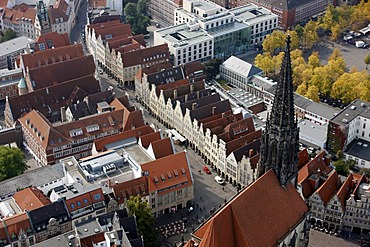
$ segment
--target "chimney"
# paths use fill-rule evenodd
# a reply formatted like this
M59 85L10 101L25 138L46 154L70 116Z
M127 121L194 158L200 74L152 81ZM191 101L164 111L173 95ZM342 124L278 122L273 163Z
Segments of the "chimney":
M194 91L194 84L191 84L190 87L190 93L193 93Z
M249 157L251 158L252 157L254 152L253 153L253 149L250 149L249 152Z
M199 100L200 92L200 91L197 91L197 97Z
M215 115L216 107L212 107L212 115Z
M195 110L196 106L197 103L193 103L192 106L192 110Z
M66 110L65 106L62 106L60 112L61 110L61 122L65 122L66 120Z
M174 89L173 93L173 97L176 98L178 97L177 89Z
M188 94L186 94L185 97L185 102L189 101L188 100Z

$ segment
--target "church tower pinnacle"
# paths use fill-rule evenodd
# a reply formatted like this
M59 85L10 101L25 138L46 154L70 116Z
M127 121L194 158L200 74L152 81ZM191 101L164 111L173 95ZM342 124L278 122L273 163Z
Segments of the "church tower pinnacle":
M262 137L261 143L259 175L261 175L270 169L273 169L282 186L285 187L288 182L292 182L295 186L298 168L299 132L296 121L295 121L293 92L292 73L290 53L290 36L288 35L286 39L286 45L285 52L281 67L272 109L269 118L267 119L266 128Z

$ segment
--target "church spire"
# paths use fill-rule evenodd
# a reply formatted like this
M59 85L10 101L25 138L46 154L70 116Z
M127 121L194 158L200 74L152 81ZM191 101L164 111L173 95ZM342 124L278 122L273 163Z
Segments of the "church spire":
M290 36L288 35L286 39L286 45L285 52L281 68L271 113L267 121L265 130L262 137L260 161L259 174L261 175L269 169L273 169L280 182L281 185L285 187L287 183L291 181L295 184L296 183L299 141L299 133L294 116L294 104L293 93L292 72L290 54Z

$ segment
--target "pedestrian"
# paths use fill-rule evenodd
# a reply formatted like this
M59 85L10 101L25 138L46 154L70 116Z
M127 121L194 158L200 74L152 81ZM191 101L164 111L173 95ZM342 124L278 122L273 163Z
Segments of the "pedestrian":
M200 208L201 213L202 212L202 208Z
M222 187L223 192L224 191L224 187Z
M197 202L196 206L199 207L199 204Z
M205 205L203 209L205 212Z

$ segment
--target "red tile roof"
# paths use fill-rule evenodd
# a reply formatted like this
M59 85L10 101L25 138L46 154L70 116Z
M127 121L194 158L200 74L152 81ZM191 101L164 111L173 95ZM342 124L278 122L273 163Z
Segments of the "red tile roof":
M94 76L89 75L84 77L78 78L45 88L34 91L26 94L8 98L8 104L14 120L15 121L24 114L33 109L37 110L47 117L55 117L59 118L60 116L55 116L54 113L60 111L61 106L67 106L70 101L75 104L78 100L82 101L85 96L99 92L100 92L100 85ZM71 97L77 86L80 89L84 92L80 95L75 95L78 97ZM51 118L50 121L54 121Z
M169 52L168 45L166 44L162 44L160 45L154 46L141 49L127 52L121 53L122 61L124 67L130 67L135 65L139 65L151 63L155 63L158 61L165 61L169 59Z
M310 161L310 159L307 149L305 149L301 150L298 154L298 169L300 169L306 164Z
M253 183L242 191L222 208L211 218L197 229L192 235L201 240L199 247L222 247L229 246L258 247L275 246L304 218L309 209L292 184L288 184L287 188L283 188L280 184L273 170L270 170Z
M67 33L61 34L56 33L58 32L52 32L39 36L36 40L35 39L36 43L34 50L36 51L40 51L39 49L39 45L42 44L44 44L45 49L51 48L52 47L57 48L66 46L70 45L70 43L69 38ZM51 45L51 47L48 46Z
M350 197L350 195L353 190L355 186L354 180L353 179L353 175L350 173L345 181L340 188L337 194L338 198L341 203L342 209L345 210L345 204L346 200Z
M297 181L299 185L301 182L312 174L320 173L321 174L325 176L325 177L329 175L329 174L332 170L332 168L327 164L324 156L326 155L325 151L323 150L318 154L298 171Z
M51 64L69 60L75 58L84 57L84 53L81 44L76 44L72 45L57 47L53 49L47 49L42 51L31 53L25 54L21 54L22 68L27 69L25 68L31 69ZM60 35L56 33L49 33L39 37L39 40L48 40L50 35L51 37L57 36L60 37Z
M141 144L144 148L148 148L149 146L153 141L160 140L161 137L160 132L152 132L154 133L145 134L147 135L142 135L139 139L139 140L141 143Z
M104 234L106 234L103 232L99 232L101 233L98 233L88 237L82 238L80 240L81 247L92 247L97 246L98 243L105 242L105 238Z
M78 210L82 208L87 207L93 204L104 200L104 197L103 192L101 188L97 188L97 189L90 191L72 198L66 200L66 204L69 212L72 212ZM100 197L97 199L93 196L98 194L100 194ZM74 204L73 205L73 206L70 205Z
M151 147L153 151L155 158L157 159L168 156L172 154L174 154L173 146L170 138L165 138L163 139L162 139L151 142L149 148Z
M92 55L88 55L90 56L81 57L61 62L40 67L31 69L28 71L29 77L26 78L27 86L30 91L39 89L43 88L66 81L85 76L89 75L93 75L95 72L95 64ZM65 72L68 71L68 73Z
M23 190L16 192L13 196L13 198L21 210L23 211L27 210L28 211L42 207L51 203L48 197L45 196L42 191L41 191L35 187L30 187L32 188L27 188Z
M112 143L132 137L139 138L140 136L154 132L154 131L150 126L146 125L145 126L139 127L132 130L126 131L110 136L105 137L97 140L94 140L94 145L96 150L99 151L104 151L106 150L105 146Z
M323 203L325 207L330 200L336 193L338 190L340 186L340 180L336 171L334 170L324 183L319 187L315 193L317 193L320 197L323 202Z
M15 25L19 25L22 20L22 16L24 18L30 19L32 24L34 24L36 13L36 9L29 6L25 4L15 6L11 9L7 8L4 9L2 14L2 18L4 22L10 22Z
M139 195L142 197L148 196L148 177L144 176L139 178L138 178L121 183L111 185L114 194L116 199L120 205L121 204L124 203L125 199L127 199L131 196L135 196Z
M68 18L67 13L69 5L68 4L65 0L56 0L56 1L53 6L53 7L48 9L49 18L51 23L54 24L60 23L61 18L62 19L64 23L68 21ZM58 19L58 21L55 20Z
M95 36L97 39L100 35L102 40L107 40L107 37L113 38L117 36L126 35L127 35L131 36L132 30L131 32L131 28L129 24L117 23L119 24L115 23L114 25L107 25L108 21L107 23L102 23L97 27L99 28L94 28L95 32Z
M142 170L144 173L148 173L148 184L149 192L154 192L160 190L157 194L165 194L185 188L191 186L193 183L185 151L171 155L169 155L141 165Z
M3 219L3 221L5 224L8 230L9 236L10 236L14 233L17 237L18 235L20 230L22 229L26 232L29 227L31 230L31 225L27 213L23 212L24 213L17 214L13 216Z

